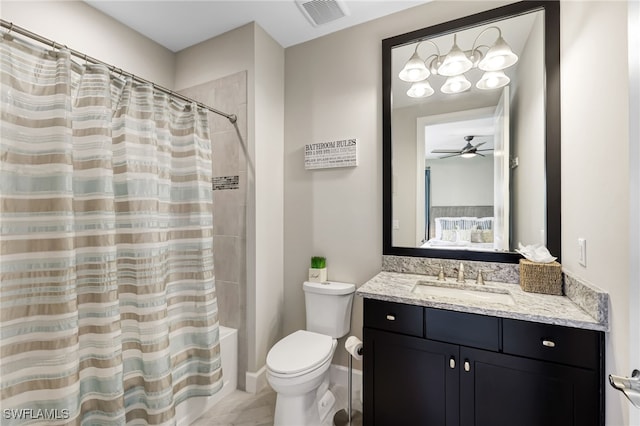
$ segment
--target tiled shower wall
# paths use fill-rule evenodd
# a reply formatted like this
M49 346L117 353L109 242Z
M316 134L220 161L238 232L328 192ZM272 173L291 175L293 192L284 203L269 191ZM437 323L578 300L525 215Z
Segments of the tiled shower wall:
M209 112L209 120L211 133L213 177L212 181L214 228L214 260L219 317L220 325L238 329L238 387L245 389L245 376L248 360L248 345L246 315L247 284L246 271L246 205L247 159L245 155L247 135L247 72L241 72L180 91L183 94L218 110L238 116L237 129L225 117Z

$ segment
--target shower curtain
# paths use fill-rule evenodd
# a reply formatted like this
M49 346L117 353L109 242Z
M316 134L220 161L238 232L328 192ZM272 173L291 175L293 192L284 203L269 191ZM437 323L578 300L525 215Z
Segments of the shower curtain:
M5 34L1 41L0 250L0 367L2 424L82 425L175 424L175 407L189 397L213 395L222 385L212 247L211 158L207 113L195 105L181 103L153 88L110 73L105 66L75 63L66 49L50 51Z

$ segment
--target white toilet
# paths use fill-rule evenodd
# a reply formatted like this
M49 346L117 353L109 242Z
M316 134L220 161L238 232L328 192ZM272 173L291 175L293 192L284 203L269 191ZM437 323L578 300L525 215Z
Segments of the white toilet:
M329 369L337 344L337 339L344 336L349 332L352 303L356 285L346 283L332 282L319 283L313 282L304 282L303 287L305 294L306 318L306 330L299 330L278 341L269 351L266 361L268 382L277 394L274 422L274 426L319 426L335 403L335 398L329 390Z

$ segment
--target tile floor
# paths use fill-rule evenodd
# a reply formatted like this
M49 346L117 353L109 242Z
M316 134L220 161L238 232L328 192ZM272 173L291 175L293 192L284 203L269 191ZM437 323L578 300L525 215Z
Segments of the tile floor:
M273 425L274 412L275 408L276 394L273 390L267 387L256 395L237 390L222 400L192 424L192 426L262 426ZM336 385L330 388L336 398L336 404L332 412L325 419L323 426L333 426L333 416L339 410L347 407L347 391L345 387ZM353 404L354 409L362 409L357 397Z

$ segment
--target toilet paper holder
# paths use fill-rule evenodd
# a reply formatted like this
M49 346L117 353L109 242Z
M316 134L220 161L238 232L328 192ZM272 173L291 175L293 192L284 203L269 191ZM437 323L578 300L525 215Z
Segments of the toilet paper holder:
M337 412L334 417L334 425L337 426L355 426L353 425L362 426L362 412L352 409L352 380L353 358L356 357L356 359L361 360L363 353L363 346L361 341L355 336L350 336L345 342L345 348L349 354L348 365L348 405L347 410L342 409Z

